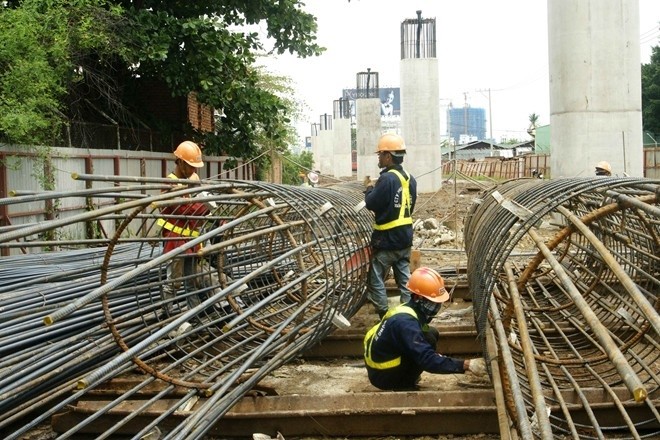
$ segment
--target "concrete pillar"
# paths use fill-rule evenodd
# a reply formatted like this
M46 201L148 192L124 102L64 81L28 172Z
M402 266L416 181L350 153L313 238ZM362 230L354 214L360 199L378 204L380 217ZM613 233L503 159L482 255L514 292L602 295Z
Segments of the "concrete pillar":
M320 140L318 134L314 135L314 133L311 137L311 149L313 161L313 166L312 168L316 170L320 170L321 159L320 148Z
M400 65L401 93L402 135L406 143L407 152L403 165L418 181L418 193L434 192L440 189L442 185L440 137L440 115L438 65L438 58L408 58L402 60Z
M593 176L595 164L603 159L612 165L613 174L622 176L624 172L631 176L643 177L643 167L641 97L639 6L638 0L583 0L578 2L559 0L548 0L549 63L550 77L551 170L552 178L583 176Z
M334 136L333 143L333 174L335 178L351 177L352 175L351 137L351 121L347 118L333 119L333 132Z
M333 152L334 130L320 130L318 135L319 155L319 162L317 168L323 175L334 175L334 168L333 164L334 160Z
M373 179L377 179L380 173L378 166L378 159L375 153L379 139L382 133L381 127L380 106L380 101L378 98L356 99L356 132L357 154L357 175L358 181L362 181L367 175Z

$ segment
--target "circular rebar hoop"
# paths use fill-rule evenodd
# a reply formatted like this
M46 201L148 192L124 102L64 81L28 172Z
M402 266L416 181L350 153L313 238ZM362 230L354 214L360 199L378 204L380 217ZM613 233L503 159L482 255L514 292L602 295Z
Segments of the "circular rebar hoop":
M336 315L352 316L363 302L371 219L367 210L356 214L354 208L361 200L361 193L348 190L316 189L234 181L200 186L182 198L173 193L173 198L150 204L152 218L166 217L159 210L174 203L185 204L204 203L210 208L207 214L179 219L177 226L199 231L201 235L186 238L180 243L185 250L161 255L160 270L150 272L161 291L151 291L151 298L143 308L145 327L161 320L164 325L155 327L150 337L131 348L114 326L115 314L111 309L106 310L107 322L122 349L143 370L173 384L205 388L233 371L235 362L257 348L269 334L280 333L288 338L303 338L307 342L300 349L316 344L331 328ZM145 235L154 239L160 234L157 221L149 227L130 225L142 221L137 215L145 208L141 206L128 215L111 240L102 270L111 263L114 246L126 230L145 230ZM178 367L166 375L157 371L166 366L159 357L152 367L142 353L155 343L170 348L167 353ZM83 385L96 379L123 362L123 358L105 366L83 381ZM175 278L166 278L167 264L178 264L187 268ZM112 288L142 290L131 279ZM162 295L168 284L176 288L175 296L168 298ZM282 327L292 313L299 315L293 323ZM151 253L153 244L145 245L145 251ZM173 377L174 371L180 372L181 378ZM289 335L295 329L297 336ZM307 303L303 311L297 310Z
M332 329L350 319L364 302L373 215L358 205L364 199L360 184L343 184L328 188L307 188L251 182L228 181L181 182L188 184L163 194L168 179L129 178L139 185L118 195L116 187L74 193L84 198L94 194L88 211L63 216L53 220L0 230L0 246L14 253L0 268L0 431L30 414L34 418L7 437L14 439L100 385L139 366L145 372L132 387L60 436L70 439L103 414L126 403L157 378L169 384L135 413L117 421L105 436L122 429L136 414L153 409L159 399L167 397L173 404L144 429L144 435L163 418L186 409L195 394L214 397L198 412L199 418L224 413L265 375L323 339ZM165 219L198 233L176 238L161 231ZM168 214L173 206L203 204L208 210L180 215ZM180 264L185 270L173 277L166 276L171 263ZM108 176L84 175L86 182L108 182ZM61 197L58 193L36 195L28 200ZM171 241L179 241L168 253L163 250ZM114 197L116 204L94 201ZM35 255L17 255L17 251L34 251ZM179 433L194 429L181 425Z
M656 180L627 178L584 178L547 181L525 179L507 182L482 194L478 204L473 205L466 221L465 236L468 259L468 279L473 298L478 333L486 354L486 336L488 327L499 327L497 346L507 345L513 359L512 363L498 362L501 371L518 379L522 385L511 399L525 402L525 413L509 405L513 420L536 420L535 436L561 438L574 432L589 439L611 432L626 438L658 434L660 421L657 409L660 387L660 298L660 210L659 206L660 182ZM511 255L523 245L533 245L539 252L530 259ZM578 407L592 415L588 418L580 417Z

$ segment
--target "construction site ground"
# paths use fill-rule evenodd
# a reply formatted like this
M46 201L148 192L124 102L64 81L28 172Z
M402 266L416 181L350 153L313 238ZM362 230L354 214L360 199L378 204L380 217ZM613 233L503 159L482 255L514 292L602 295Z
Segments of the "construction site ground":
M446 180L439 192L419 194L414 218L418 220L434 218L441 224L456 232L455 240L435 244L430 239L420 244L420 265L457 272L468 263L463 247L462 231L464 218L475 201L491 183L482 184L461 180ZM371 393L379 391L369 383L361 358L346 358L316 361L301 359L280 368L261 383L286 394L312 394L321 398L338 394ZM439 375L423 373L419 392L429 391L476 390L493 388L488 377L476 377L470 374L457 374ZM471 301L456 298L445 305L434 321L435 325L455 325L462 328L474 326ZM449 439L458 440L492 440L502 438L497 434L482 433L466 435L438 433L434 436L414 437L393 436L389 437L369 437L373 439L385 440L397 438L407 438L413 440ZM365 331L377 322L378 318L371 304L366 304L351 320L351 329ZM556 234L557 228L545 223L540 233L548 237ZM520 251L530 250L535 247L531 239L520 242ZM398 304L397 296L389 298L392 304ZM322 437L306 437L310 440ZM331 436L323 439L332 440Z
M355 357L329 358L307 358L303 357L279 368L263 380L259 385L274 390L277 395L311 395L321 399L339 395L362 393L379 393L369 382L361 358ZM432 217L458 234L453 240L435 244L431 241L421 243L420 264L437 269L465 267L467 260L463 251L462 234L463 220L473 202L480 194L483 187L472 182L447 180L440 190L432 194L419 194L414 218L422 220ZM492 388L489 378L463 374L436 375L423 373L419 391L483 390ZM454 324L464 327L473 325L470 301L458 298L445 305L434 323L446 325ZM363 438L388 440L404 438L419 440L443 439L466 440L493 440L501 437L495 433L482 433L466 435L439 433L433 436L407 437L395 434L388 436ZM363 333L378 320L372 305L366 304L351 320L351 330ZM286 432L254 432L254 440L265 440L269 438L300 439L317 439L334 440L330 436L307 437L289 436ZM22 438L26 440L41 440L57 438L49 424L44 424ZM398 303L398 298L394 296L390 298L393 304ZM207 437L213 439L222 437Z
M419 194L414 218L420 220L433 218L457 233L455 240L436 245L430 240L421 243L420 260L421 265L438 269L443 268L448 269L464 267L467 263L462 241L462 232L463 220L473 202L481 193L482 187L472 182L448 180L444 182L442 188L434 193ZM319 360L310 361L302 359L281 367L261 383L266 386L275 388L279 393L290 394L313 394L321 398L338 394L371 393L379 391L369 383L362 360L358 358L345 358L341 359ZM470 374L457 374L439 375L423 373L419 391L443 391L491 388L490 380L486 377L476 377ZM433 324L455 324L459 326L473 326L473 320L471 303L462 299L454 299L441 310ZM417 440L447 439L460 440L489 440L500 439L499 435L482 433L468 435L448 434L439 433L435 436L413 437L390 436L369 438L383 440L405 438ZM364 332L379 320L371 304L366 304L350 321L352 330L362 329ZM398 304L398 297L390 297L391 304ZM307 440L317 439L321 437L306 437ZM328 437L322 437L326 440L334 440ZM286 433L280 433L286 438Z

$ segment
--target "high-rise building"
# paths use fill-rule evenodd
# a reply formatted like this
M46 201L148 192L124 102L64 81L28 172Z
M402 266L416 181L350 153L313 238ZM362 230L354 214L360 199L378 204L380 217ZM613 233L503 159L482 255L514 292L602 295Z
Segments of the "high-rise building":
M447 131L450 137L456 143L460 143L460 139L473 138L477 140L486 140L486 113L484 108L474 108L467 106L462 108L455 108L451 107L447 109Z

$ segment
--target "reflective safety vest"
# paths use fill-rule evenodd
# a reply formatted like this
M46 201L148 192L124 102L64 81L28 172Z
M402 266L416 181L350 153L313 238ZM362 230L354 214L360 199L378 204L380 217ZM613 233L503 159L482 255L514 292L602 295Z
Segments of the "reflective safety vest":
M187 227L182 227L174 224L161 218L159 218L156 223L159 226L163 228L181 236L191 237L195 237L199 236L199 231L194 230ZM179 179L173 172L166 177L173 179Z
M389 310L384 316L379 324L377 324L370 329L365 336L364 341L364 357L366 365L372 368L381 370L393 368L399 366L401 362L401 358L400 356L393 359L381 362L374 362L371 356L372 346L374 338L385 321L396 314L406 313L417 319L417 314L411 307L404 305L400 305Z
M402 199L398 218L382 225L374 224L374 230L387 230L399 226L411 224L413 223L410 215L411 205L412 203L409 186L410 176L406 180L400 172L394 169L387 171L396 175L401 183L401 189L402 187L401 195ZM408 216L406 216L406 212L408 212Z

